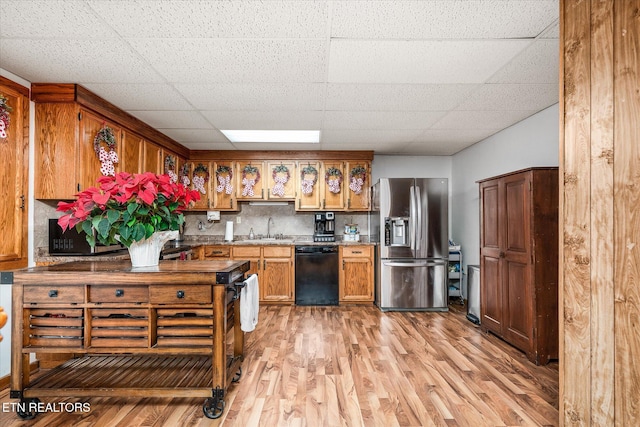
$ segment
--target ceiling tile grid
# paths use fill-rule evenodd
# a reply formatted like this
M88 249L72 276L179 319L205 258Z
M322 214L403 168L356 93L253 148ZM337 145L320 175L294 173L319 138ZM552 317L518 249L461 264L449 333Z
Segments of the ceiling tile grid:
M450 155L558 102L558 0L381 0L344 1L338 0L281 1L236 0L216 1L194 0L0 0L0 67L31 82L76 82L192 149L309 149L309 144L231 144L218 129L321 129L321 150L365 149L389 154Z

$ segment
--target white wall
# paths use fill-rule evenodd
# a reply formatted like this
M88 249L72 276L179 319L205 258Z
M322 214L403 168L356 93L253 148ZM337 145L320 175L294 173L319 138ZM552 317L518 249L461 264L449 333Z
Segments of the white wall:
M559 166L559 116L558 103L452 156L452 213L451 238L462 245L464 270L468 264L479 264L479 244L480 240L479 219L479 190L476 181L509 172L530 167Z

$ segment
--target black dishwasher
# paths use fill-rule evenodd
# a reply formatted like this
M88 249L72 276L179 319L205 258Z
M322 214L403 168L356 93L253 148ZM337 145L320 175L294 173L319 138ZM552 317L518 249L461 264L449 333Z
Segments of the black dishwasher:
M339 299L338 246L295 246L295 301L296 305L338 305Z

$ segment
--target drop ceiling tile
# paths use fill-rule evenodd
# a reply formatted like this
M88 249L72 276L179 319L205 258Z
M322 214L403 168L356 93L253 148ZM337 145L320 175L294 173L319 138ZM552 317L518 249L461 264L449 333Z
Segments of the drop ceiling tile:
M343 144L343 149L354 149L351 145L376 144L405 144L414 141L422 132L422 130L411 130L403 129L397 130L383 129L385 130L375 129L345 130L326 129L321 132L321 144Z
M531 42L524 40L497 40L417 41L395 40L355 40L333 39L330 46L329 83L391 83L438 84L483 83Z
M413 142L406 146L404 153L412 153L421 154L432 153L432 155L452 155L465 148L490 136L497 131L484 129L472 130L458 130L454 131L446 130L431 129L425 131L414 140Z
M193 105L199 110L257 110L288 111L302 110L307 111L322 110L324 86L323 84L195 84L175 84L176 89Z
M351 110L362 111L443 111L452 109L464 100L479 85L467 84L435 85L385 84L334 84L327 84L327 97L326 106L327 110L347 111Z
M365 143L351 143L347 144L343 143L321 143L322 150L339 151L368 150L373 150L377 154L396 154L401 152L409 143L399 143L391 144L387 142L369 142Z
M326 40L257 39L128 39L132 47L156 69L167 81L179 83L296 82L318 82L324 80L326 73Z
M554 39L559 39L559 20L556 20L554 24L550 25L546 31L541 35L541 38L547 39L556 38Z
M535 41L519 55L501 69L489 79L489 83L541 83L558 84L559 78L559 39L540 39Z
M324 1L230 1L152 1L125 0L121 1L88 1L92 8L107 21L124 37L158 38L325 38L328 19L328 3ZM145 16L145 26L138 25L140 16Z
M0 38L34 38L51 37L61 39L94 39L119 38L118 34L113 31L108 24L99 19L86 3L73 0L58 1L54 0L38 1L19 1L1 0L0 5Z
M326 111L324 116L323 127L326 129L390 129L394 130L424 129L428 128L444 115L446 112L409 112L387 111L380 112L362 111Z
M188 110L193 108L181 94L168 84L113 84L89 83L84 85L90 91L116 105L120 108L126 110Z
M238 129L271 130L278 129L315 130L320 129L322 122L322 112L318 111L202 111L202 113L212 125L219 129Z
M470 39L485 38L490 39L535 37L544 30L550 21L558 17L558 0L548 1L337 1L333 2L331 29L331 36L338 38L443 39Z
M503 129L528 117L536 113L538 111L524 110L504 111L483 110L481 111L453 111L448 113L429 129L454 130L493 130L495 131Z
M539 111L558 102L558 85L554 84L487 84L480 87L475 91L461 104L455 109L460 111L467 110L522 110Z
M222 133L214 129L173 129L161 128L158 130L178 142L186 146L189 144L227 144L227 149L233 149L230 143Z
M162 129L214 129L198 111L132 111L130 113L151 126L155 128Z
M219 143L215 142L184 142L183 145L191 150L235 150L234 146L228 142Z
M6 69L19 76L31 82L86 83L94 82L107 83L142 83L157 82L161 79L153 70L146 67L126 43L116 40L79 40L45 39L0 39L0 55L3 65L7 63Z

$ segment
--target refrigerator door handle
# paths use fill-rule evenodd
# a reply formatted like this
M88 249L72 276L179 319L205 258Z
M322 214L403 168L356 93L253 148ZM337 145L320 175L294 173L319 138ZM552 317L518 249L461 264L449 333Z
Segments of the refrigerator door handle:
M416 233L416 251L421 251L421 243L423 239L422 214L421 191L420 187L415 186L415 192L417 217L416 224L417 222Z
M410 237L410 248L413 252L415 250L416 242L416 214L415 191L415 186L410 186L410 223L409 227L410 227L409 233Z
M392 267L426 267L430 265L426 262L383 262L384 267L385 266Z
M423 267L440 266L445 265L445 261L411 261L407 262L399 261L383 261L383 266L394 267Z

